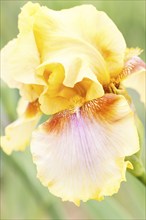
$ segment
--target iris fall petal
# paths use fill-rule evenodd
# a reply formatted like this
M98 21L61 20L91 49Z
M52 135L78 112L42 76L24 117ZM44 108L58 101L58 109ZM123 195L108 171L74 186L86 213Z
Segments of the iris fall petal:
M17 120L10 124L5 128L5 136L2 136L1 139L1 146L4 152L11 155L12 151L20 151L24 150L29 143L31 136L32 132L37 124L40 118L40 113L37 102L29 103L21 99L19 103L17 111L18 111L19 117Z
M69 110L63 111L55 115L48 121L43 124L35 131L33 133L31 144L31 151L33 156L33 160L37 167L38 177L42 183L49 188L50 192L57 196L61 197L64 201L69 200L79 205L80 200L86 201L90 199L94 199L101 200L104 196L111 195L117 192L120 186L121 181L125 180L125 172L128 165L124 160L126 156L132 155L139 150L139 142L134 120L133 115L124 97L111 94L107 94L101 98L90 101L85 104L80 108L73 110Z

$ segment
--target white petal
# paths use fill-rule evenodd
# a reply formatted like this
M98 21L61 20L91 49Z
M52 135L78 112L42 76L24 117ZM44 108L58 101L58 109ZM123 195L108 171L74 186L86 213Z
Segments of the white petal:
M125 157L133 154L139 150L139 144L137 132L132 113L124 97L108 94L101 98L88 102L84 106L73 111L66 110L55 115L47 122L40 126L38 130L34 131L31 144L31 150L34 162L37 166L38 177L45 186L48 186L49 190L55 195L60 197L64 200L72 201L78 205L80 200L86 201L89 199L96 199L101 200L104 195L111 195L118 191L121 181L125 180L125 171L128 163L124 161Z

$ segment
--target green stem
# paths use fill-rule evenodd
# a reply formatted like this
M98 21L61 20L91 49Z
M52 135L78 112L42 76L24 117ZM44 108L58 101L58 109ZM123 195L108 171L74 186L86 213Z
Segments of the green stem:
M142 172L144 173L140 176L138 178L146 187L146 172Z
M26 185L28 190L29 190L32 195L41 206L48 212L49 216L53 219L60 219L60 216L55 207L54 204L46 204L46 203L42 198L42 197L38 191L31 182L25 172L12 157L8 157L6 154L2 153L2 156L9 166L13 168L16 173L16 169L17 171L17 172L23 181Z
M130 161L132 163L133 167L133 169L129 169L128 171L134 176L138 178L145 186L146 184L146 176L145 167L141 158L140 159L138 154L138 157L136 153L135 155L134 155L127 157L126 156L126 160Z

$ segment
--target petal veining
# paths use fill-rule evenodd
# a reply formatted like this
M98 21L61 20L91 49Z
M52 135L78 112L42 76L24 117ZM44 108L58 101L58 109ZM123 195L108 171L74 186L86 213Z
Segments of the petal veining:
M120 186L121 181L125 180L125 173L127 164L124 160L126 156L133 154L139 150L139 142L137 132L134 121L133 114L124 97L111 94L107 94L101 98L90 101L86 103L80 108L73 110L66 110L54 115L51 119L43 124L35 131L33 133L31 144L31 151L33 156L33 160L37 167L38 177L44 185L48 187L50 191L55 195L61 197L64 201L69 200L79 205L80 200L86 201L90 199L102 200L104 196L111 195L117 192Z
M146 69L146 65L142 59L137 56L134 56L130 59L126 61L128 62L126 62L124 67L122 71L117 77L118 78L113 79L117 82L115 83L118 83L131 75L137 73L141 71L145 71Z

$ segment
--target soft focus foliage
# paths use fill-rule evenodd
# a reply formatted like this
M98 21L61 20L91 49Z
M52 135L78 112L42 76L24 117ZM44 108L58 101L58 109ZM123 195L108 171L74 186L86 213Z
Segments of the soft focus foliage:
M34 165L33 166L29 150L24 153L13 153L11 158L9 158L3 153L1 154L2 162L2 166L1 181L2 185L1 190L1 203L2 219L44 219L42 218L51 219L126 219L145 219L144 214L144 197L145 189L141 182L135 178L131 174L127 174L127 183L123 183L119 193L115 196L106 199L102 202L91 201L85 204L82 204L80 208L75 207L73 204L65 203L51 195L46 188L44 188L36 178L36 173ZM144 1L65 1L58 1L36 1L39 3L53 9L57 9L68 8L76 5L85 4L92 4L96 6L98 10L103 10L111 17L125 37L128 47L132 46L133 47L139 46L145 50L144 37L145 36L144 29ZM28 1L2 1L1 4L2 13L1 26L2 36L1 47L5 45L10 40L15 37L18 32L17 27L17 16L20 11L20 8ZM2 97L1 101L2 107L2 128L16 118L16 112L15 105L17 101L18 95L17 91L11 91L2 83ZM138 111L139 118L144 121L144 113L142 104L137 103L137 94L130 90L131 94L133 94L134 102ZM141 57L144 58L144 52Z

